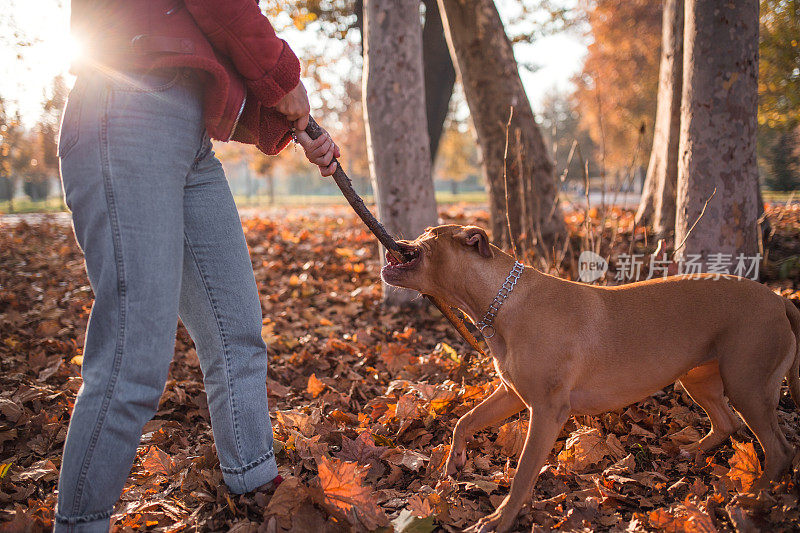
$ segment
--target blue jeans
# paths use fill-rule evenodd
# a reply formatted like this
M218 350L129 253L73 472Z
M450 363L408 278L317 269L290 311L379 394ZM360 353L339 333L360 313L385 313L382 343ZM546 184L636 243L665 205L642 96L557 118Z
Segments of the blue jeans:
M156 413L174 351L177 320L180 316L195 342L203 374L215 441L225 483L233 493L248 492L277 476L266 390L267 354L261 335L262 322L261 307L240 219L222 169L203 126L201 81L189 70L177 69L147 73L107 76L94 71L80 74L69 97L58 145L65 199L72 212L75 234L85 256L86 268L95 298L87 329L82 372L83 380L70 421L61 468L55 531L108 531L111 512L130 471L144 424Z

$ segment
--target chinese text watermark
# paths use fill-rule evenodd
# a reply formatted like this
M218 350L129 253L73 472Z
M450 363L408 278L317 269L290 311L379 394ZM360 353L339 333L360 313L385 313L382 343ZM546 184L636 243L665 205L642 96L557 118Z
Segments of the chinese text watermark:
M671 275L680 275L689 279L699 278L701 274L709 275L714 279L719 279L723 276L735 276L754 280L758 280L760 263L762 258L761 254L750 256L744 254L710 253L704 262L702 254L687 254L677 261L653 255L639 254L621 254L616 257L612 271L614 281L623 283L667 277ZM584 251L579 255L578 272L580 281L590 283L601 278L610 270L608 260L591 251Z

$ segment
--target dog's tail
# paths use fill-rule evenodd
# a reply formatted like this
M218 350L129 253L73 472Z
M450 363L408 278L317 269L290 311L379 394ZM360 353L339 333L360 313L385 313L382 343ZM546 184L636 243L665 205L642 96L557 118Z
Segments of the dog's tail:
M786 377L790 390L793 399L797 408L800 408L800 311L792 301L785 299L786 313L791 325L791 327L796 339L794 359L793 363Z

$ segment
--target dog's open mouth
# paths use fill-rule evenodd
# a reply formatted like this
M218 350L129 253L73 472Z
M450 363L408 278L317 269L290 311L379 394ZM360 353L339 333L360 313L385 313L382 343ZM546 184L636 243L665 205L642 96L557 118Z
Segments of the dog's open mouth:
M386 259L387 263L384 267L384 270L402 270L414 268L419 263L421 256L420 250L413 246L402 243L398 243L402 251L403 258L399 260L396 253L388 252L386 254Z

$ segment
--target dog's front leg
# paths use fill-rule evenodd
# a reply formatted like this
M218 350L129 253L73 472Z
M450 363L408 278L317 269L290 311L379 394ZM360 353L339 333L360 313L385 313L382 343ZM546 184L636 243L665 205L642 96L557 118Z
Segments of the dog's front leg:
M455 474L459 468L463 466L466 461L466 443L475 433L490 425L500 422L522 410L526 406L516 393L509 388L502 382L499 387L487 398L459 419L455 426L451 448L445 465L444 476L450 476Z
M567 402L550 403L547 405L537 405L531 408L531 417L523 450L519 462L517 471L509 494L493 513L480 520L466 531L485 533L492 531L502 533L509 530L523 505L531 495L533 487L546 458L551 450L558 435L570 412L569 406Z

